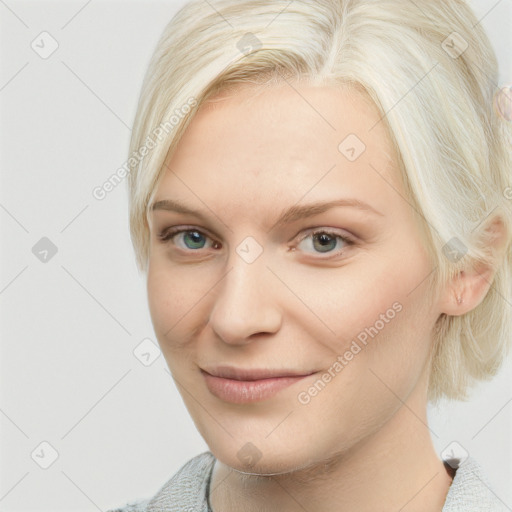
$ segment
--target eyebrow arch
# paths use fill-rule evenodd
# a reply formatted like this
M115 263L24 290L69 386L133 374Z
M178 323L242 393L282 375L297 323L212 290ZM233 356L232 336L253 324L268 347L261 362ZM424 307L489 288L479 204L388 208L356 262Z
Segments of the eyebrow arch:
M290 223L316 215L323 213L335 207L352 207L366 212L375 214L383 217L384 215L365 202L354 198L342 198L326 202L318 202L302 205L294 205L288 209L281 213L274 226ZM192 215L202 219L206 219L206 215L201 211L194 210L175 200L165 199L154 202L149 211L163 210Z

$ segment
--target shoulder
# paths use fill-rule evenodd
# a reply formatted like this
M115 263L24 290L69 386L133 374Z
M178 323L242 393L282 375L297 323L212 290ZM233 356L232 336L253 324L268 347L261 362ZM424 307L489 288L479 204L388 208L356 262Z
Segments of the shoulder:
M469 457L456 469L456 473L446 499L442 512L502 512L509 510L494 492L481 467L473 458Z
M207 499L209 482L215 459L211 452L205 452L196 456L183 465L178 472L167 481L153 497L131 501L120 508L112 509L106 512L150 512L164 510L171 512L181 510L186 505L189 511L199 512L208 511Z

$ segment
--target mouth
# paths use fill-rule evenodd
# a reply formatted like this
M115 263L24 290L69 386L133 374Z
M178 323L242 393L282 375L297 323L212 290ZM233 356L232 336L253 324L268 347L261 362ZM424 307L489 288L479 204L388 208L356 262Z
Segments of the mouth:
M266 369L242 369L231 367L217 367L206 370L201 369L206 385L211 393L218 398L229 403L244 404L263 401L272 397L281 391L309 376L317 372L303 372L285 369L270 370Z

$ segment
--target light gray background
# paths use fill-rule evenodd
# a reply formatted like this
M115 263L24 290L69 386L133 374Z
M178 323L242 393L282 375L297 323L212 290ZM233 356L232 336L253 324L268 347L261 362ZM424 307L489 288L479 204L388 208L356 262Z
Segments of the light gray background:
M2 67L0 72L1 168L0 218L2 239L0 286L1 322L0 465L0 511L99 511L153 494L190 458L207 448L187 414L161 355L149 367L132 353L144 338L155 339L147 307L145 281L137 273L128 231L126 190L124 182L101 202L92 197L92 189L101 184L126 161L130 132L144 71L161 31L183 2L167 1L0 1ZM512 509L512 385L510 361L492 383L481 385L468 404L448 403L430 412L434 443L439 452L455 440L481 463L499 497ZM512 0L474 1L475 8L497 49L502 65L501 86L512 82L510 57ZM60 47L44 60L30 46L43 30L49 32ZM48 237L59 251L45 263L36 258L31 249L43 237ZM41 442L47 441L59 456L46 470L39 465L51 462L51 449Z

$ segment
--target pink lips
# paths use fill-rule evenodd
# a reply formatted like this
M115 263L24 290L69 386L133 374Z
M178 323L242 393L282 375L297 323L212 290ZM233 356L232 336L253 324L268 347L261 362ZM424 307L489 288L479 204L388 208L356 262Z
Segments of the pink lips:
M273 396L280 391L301 380L312 373L301 374L287 370L246 370L229 367L218 367L207 370L209 371L201 370L208 388L213 395L220 399L231 403L242 404L256 402L265 400Z

